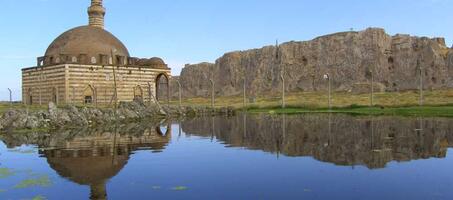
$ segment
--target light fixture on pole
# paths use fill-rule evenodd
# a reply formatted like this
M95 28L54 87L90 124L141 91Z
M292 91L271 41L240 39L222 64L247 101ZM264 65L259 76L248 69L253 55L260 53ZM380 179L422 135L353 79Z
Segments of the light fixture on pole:
M215 87L215 84L213 80L214 79L210 79L211 87L211 106L214 111L215 103L215 95L214 97L215 93L214 91Z
M180 110L182 106L182 96L181 87L182 89L181 84L179 80L177 80L178 87L179 91L178 89L179 95L179 106Z
M331 102L331 77L329 73L325 73L327 74L324 74L323 78L328 81L328 105L330 111L332 107Z
M12 90L9 88L8 87L9 94L10 106L12 107L13 102L12 101Z
M373 69L371 69L369 70L370 76L370 107L373 107L374 105L374 73Z
M420 58L417 62L419 73L419 105L422 106L423 106L423 77L423 68L421 63L420 62Z

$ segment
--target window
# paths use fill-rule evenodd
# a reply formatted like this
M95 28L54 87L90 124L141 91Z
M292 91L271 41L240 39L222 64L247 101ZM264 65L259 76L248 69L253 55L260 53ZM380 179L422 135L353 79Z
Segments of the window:
M92 57L91 59L91 63L94 64L97 62L95 57Z
M84 101L85 104L92 104L93 101L93 97L91 96L85 96Z
M73 56L71 61L74 63L77 63L77 57Z

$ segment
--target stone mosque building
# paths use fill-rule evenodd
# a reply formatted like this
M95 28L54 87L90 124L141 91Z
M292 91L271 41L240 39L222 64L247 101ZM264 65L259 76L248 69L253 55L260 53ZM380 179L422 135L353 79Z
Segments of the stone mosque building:
M116 99L120 101L131 101L135 99L140 99L145 101L168 100L170 92L169 81L171 70L162 59L155 57L148 59L143 59L131 57L128 50L122 42L109 32L104 29L104 23L105 9L101 0L91 0L91 5L88 9L89 25L77 27L67 31L59 36L51 43L43 56L37 58L37 66L22 69L22 96L23 102L30 105L35 104L44 104L51 102L58 104L110 104Z

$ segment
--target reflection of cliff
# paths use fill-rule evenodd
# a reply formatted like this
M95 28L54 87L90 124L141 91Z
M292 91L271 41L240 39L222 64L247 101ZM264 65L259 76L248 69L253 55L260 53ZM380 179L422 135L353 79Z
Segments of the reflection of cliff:
M311 156L318 160L333 163L339 165L364 165L370 168L381 168L391 161L406 161L436 157L442 158L446 156L447 147L451 147L453 139L453 119L425 119L421 120L412 118L384 117L356 117L341 115L264 116L253 115L251 116L238 116L227 120L219 118L196 119L184 122L182 126L184 131L188 134L210 137L212 132L215 137L233 147L246 147L250 149L256 149L274 153L279 153L289 156Z
M51 168L55 170L59 175L72 181L78 184L91 186L91 199L107 199L106 184L108 180L118 174L127 163L130 154L139 149L147 149L156 152L161 152L169 142L171 138L170 129L165 133L160 132L158 128L140 125L132 125L117 129L113 128L97 130L72 130L64 132L59 132L46 137L44 136L31 135L28 137L11 135L1 139L9 145L15 144L20 145L25 143L32 144L37 144L40 148L40 154L46 158Z

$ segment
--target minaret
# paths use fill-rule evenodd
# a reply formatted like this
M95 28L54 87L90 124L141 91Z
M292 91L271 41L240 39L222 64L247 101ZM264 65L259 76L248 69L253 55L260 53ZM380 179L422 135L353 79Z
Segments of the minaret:
M105 9L102 4L102 0L91 0L91 5L88 9L89 21L89 25L92 26L102 28L104 28L104 23Z

